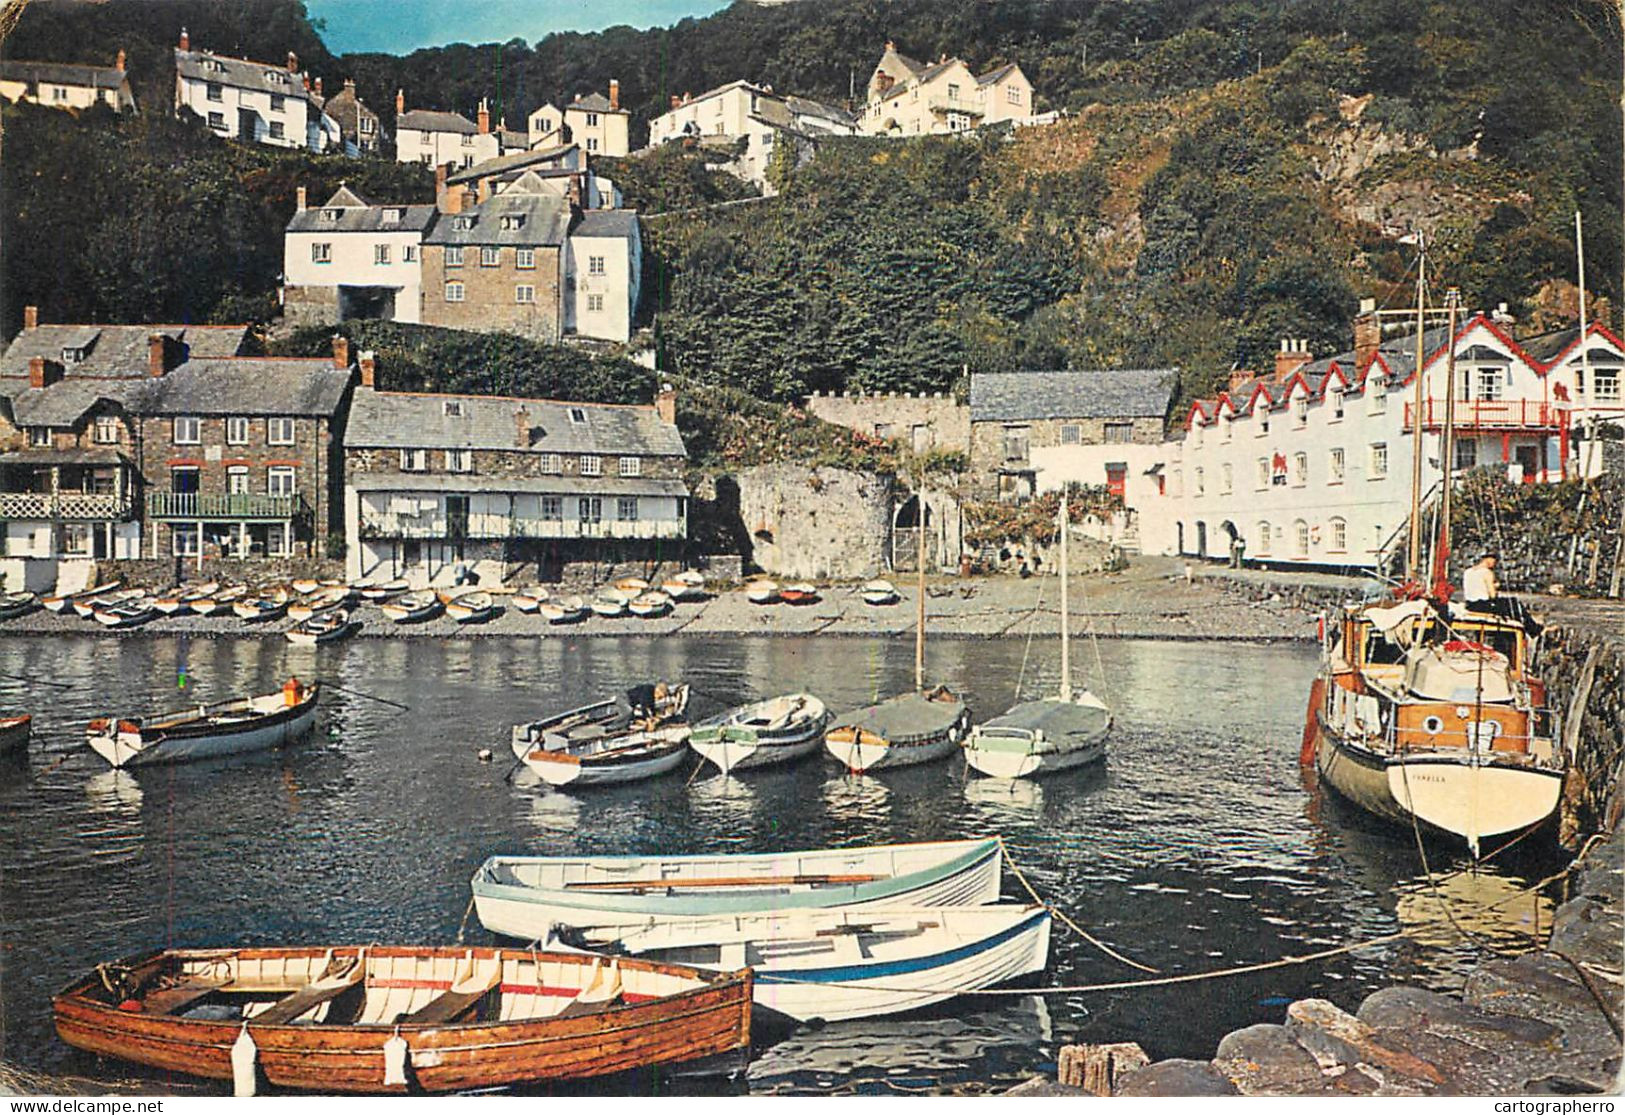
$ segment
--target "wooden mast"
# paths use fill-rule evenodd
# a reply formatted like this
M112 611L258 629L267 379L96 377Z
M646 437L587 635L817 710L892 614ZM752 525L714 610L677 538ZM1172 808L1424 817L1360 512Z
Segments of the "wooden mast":
M1060 564L1059 573L1061 585L1061 667L1060 700L1069 703L1073 700L1070 673L1068 591L1068 554L1069 510L1066 490L1063 486L1060 508Z
M1418 265L1414 404L1412 408L1412 483L1405 582L1414 582L1420 574L1422 534L1421 513L1422 491L1422 443L1423 413L1425 400L1423 366L1424 358L1426 257L1424 236L1419 230L1416 235L1419 249Z
M923 466L919 475L917 498L918 507L917 524L917 570L918 574L917 595L915 657L916 690L924 693L924 639L926 608L925 562L926 548L925 544L926 510L924 471Z
M1447 382L1443 430L1440 450L1442 485L1437 537L1433 555L1432 594L1436 599L1447 600L1450 592L1448 568L1450 549L1451 516L1454 461L1454 402L1456 371L1456 335L1460 294L1458 289L1451 288L1446 293L1448 341L1446 374Z

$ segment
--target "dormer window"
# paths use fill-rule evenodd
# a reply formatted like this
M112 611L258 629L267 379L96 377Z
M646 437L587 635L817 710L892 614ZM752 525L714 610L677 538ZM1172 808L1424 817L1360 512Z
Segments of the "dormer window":
M323 210L323 219L328 222L337 222L342 216L342 209L338 208L329 208Z
M574 424L584 424L586 420L585 409L578 407L570 407L569 414L570 421Z
M445 400L443 403L443 412L445 417L455 417L460 418L465 416L464 406L462 400Z
M456 230L472 230L475 226L475 217L470 215L453 217L453 228Z
M85 357L85 349L81 347L65 347L61 349L61 362L66 365L80 363Z
M501 219L501 228L509 230L516 230L524 227L525 219L525 215L521 214L504 215Z
M268 79L274 84L286 85L288 82L288 78L286 74L279 70L271 70L267 72Z
M386 208L383 213L383 223L390 225L398 224L404 219L406 211L401 208Z

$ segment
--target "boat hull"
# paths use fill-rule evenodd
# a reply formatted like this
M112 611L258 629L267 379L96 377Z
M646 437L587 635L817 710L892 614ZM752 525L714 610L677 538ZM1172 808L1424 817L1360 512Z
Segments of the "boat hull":
M31 715L20 716L0 719L0 756L25 752L31 737Z
M283 745L307 734L314 724L319 686L313 686L310 694L300 705L289 709L287 714L268 717L266 721L240 731L201 731L194 734L159 735L150 741L142 739L140 733L120 732L116 721L107 731L87 733L87 742L94 751L117 769L207 760L263 750Z
M955 697L952 702L958 711L945 725L925 731L916 730L884 732L860 723L838 724L824 735L827 749L851 773L859 774L938 761L959 750L961 741L969 730L969 708ZM940 716L941 710L931 709L932 713Z
M988 749L967 744L965 751L968 764L983 775L994 778L1011 779L1034 777L1075 768L1105 760L1106 745L1103 737L1074 747L1039 749L1020 752Z
M981 905L999 900L1003 847L994 839L929 846L917 866L869 881L787 886L775 883L715 890L654 889L645 893L590 891L575 886L535 887L511 881L510 870L524 870L526 861L494 858L483 865L471 882L478 918L488 930L523 940L544 940L554 926L646 925L652 921L707 917L728 913L757 913L770 910ZM912 851L907 845L876 848L732 856L665 857L650 862L657 870L665 864L732 877L768 877L853 871L884 863L888 855ZM643 869L641 862L608 858L565 865L568 873L619 875L613 865L625 861L631 873Z
M580 788L619 784L641 781L668 773L680 766L687 753L684 739L668 743L644 756L630 757L609 754L601 756L580 756L536 749L525 756L524 761L529 768L550 785Z
M749 770L791 763L816 753L822 742L822 723L810 727L804 735L795 738L766 740L735 735L726 731L706 738L691 737L690 746L700 757L714 764L724 776L734 771Z
M622 958L616 965L628 988L619 1002L594 1006L583 1013L473 1022L325 1023L255 1024L254 1019L219 1021L126 1010L96 999L100 981L94 975L54 997L55 1028L64 1042L93 1053L193 1076L233 1081L233 1046L246 1031L255 1046L255 1074L275 1087L329 1093L453 1092L603 1076L653 1066L682 1064L748 1052L752 983L750 972L718 975ZM546 987L547 980L603 963L592 957L475 948L409 949L370 946L365 962L386 978L368 977L368 995L407 985L427 997L449 988L451 979L388 979L394 972L417 976L424 962L438 962L438 973L465 960L500 964L498 995L505 1000L527 996L531 1001L571 993L587 976L576 975L563 987ZM398 1036L408 1046L399 1082L386 1083L386 1044ZM317 950L215 950L217 955L274 961L283 955ZM659 988L666 984L687 989L659 995L634 993L632 986ZM331 950L340 956L354 956L359 949ZM147 958L133 958L122 966L135 967Z

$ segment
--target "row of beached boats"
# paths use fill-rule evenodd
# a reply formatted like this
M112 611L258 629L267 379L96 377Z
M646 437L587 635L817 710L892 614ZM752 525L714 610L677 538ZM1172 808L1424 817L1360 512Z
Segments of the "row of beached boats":
M894 1015L1036 976L1047 968L1052 915L1044 905L1001 904L1002 842L990 839L743 855L491 857L471 879L472 903L485 928L524 947L342 945L277 948L165 949L99 965L52 998L56 1029L63 1041L91 1052L173 1072L231 1081L241 1096L266 1083L279 1088L348 1093L468 1091L611 1075L633 1070L739 1071L748 1060L753 1041L789 1026Z

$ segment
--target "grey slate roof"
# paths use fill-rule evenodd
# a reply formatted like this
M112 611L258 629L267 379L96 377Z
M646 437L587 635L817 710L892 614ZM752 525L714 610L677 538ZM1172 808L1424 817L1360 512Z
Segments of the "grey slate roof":
M291 72L282 66L228 57L205 51L184 51L175 49L176 72L184 78L307 100L313 99L304 87L302 75ZM210 69L208 63L218 64L219 70Z
M578 98L565 108L600 113L610 113L628 115L627 110L614 108L606 97L601 94L595 92Z
M115 90L120 89L126 78L125 71L110 67L42 61L0 60L0 80L82 86Z
M448 175L447 184L458 184L510 172L537 164L557 161L576 148L575 144L560 144L511 153L484 160L472 166Z
M588 210L583 213L580 220L570 234L575 237L637 239L639 235L636 210Z
M549 192L534 192L518 184L461 214L441 217L424 237L425 244L526 247L562 245L568 231L571 215L569 206L563 199ZM523 217L522 225L504 228L503 217ZM473 219L460 222L459 217ZM459 224L471 224L466 229Z
M156 415L262 415L331 417L339 408L353 376L350 370L335 369L330 358L243 358L219 360L193 358L162 377L149 379L130 405L140 413Z
M286 227L287 232L317 233L338 232L423 231L435 223L436 207L432 204L420 205L387 205L343 208L336 219L329 219L326 212L331 206L296 211Z
M979 85L991 84L1002 79L1012 71L1018 68L1017 63L1009 63L985 74L978 76L977 81Z
M1065 418L1100 418L1165 417L1179 377L1176 369L1134 369L1122 370L1064 371L974 374L971 381L970 404L972 421L1014 421Z
M344 441L348 448L451 448L616 455L683 456L687 453L676 427L664 423L650 406L616 406L497 396L419 394L362 389L354 393ZM522 407L527 413L528 445L521 445L516 414ZM448 417L445 403L459 403L463 414ZM580 410L582 422L571 421L571 410Z
M396 120L397 130L403 129L434 132L445 132L470 135L478 134L478 126L459 113L424 109L414 109L398 116Z
M61 428L75 426L99 401L108 400L128 406L147 381L133 377L120 379L67 379L42 389L30 388L27 378L0 380L0 390L9 395L12 420L17 426L48 426Z
M849 125L855 125L857 117L841 108L797 96L789 95L784 98L785 103L791 112L799 116L814 116Z
M119 451L112 449L28 449L0 455L0 465L42 466L53 465L106 465L115 464L127 459Z
M30 357L39 356L59 362L64 347L86 347L85 359L64 369L68 380L84 376L146 378L148 362L148 337L153 333L163 333L185 344L192 355L202 357L232 356L241 351L248 335L248 326L192 326L172 324L101 325L97 324L41 324L34 329L18 332L0 356L0 377L21 377L26 389Z

